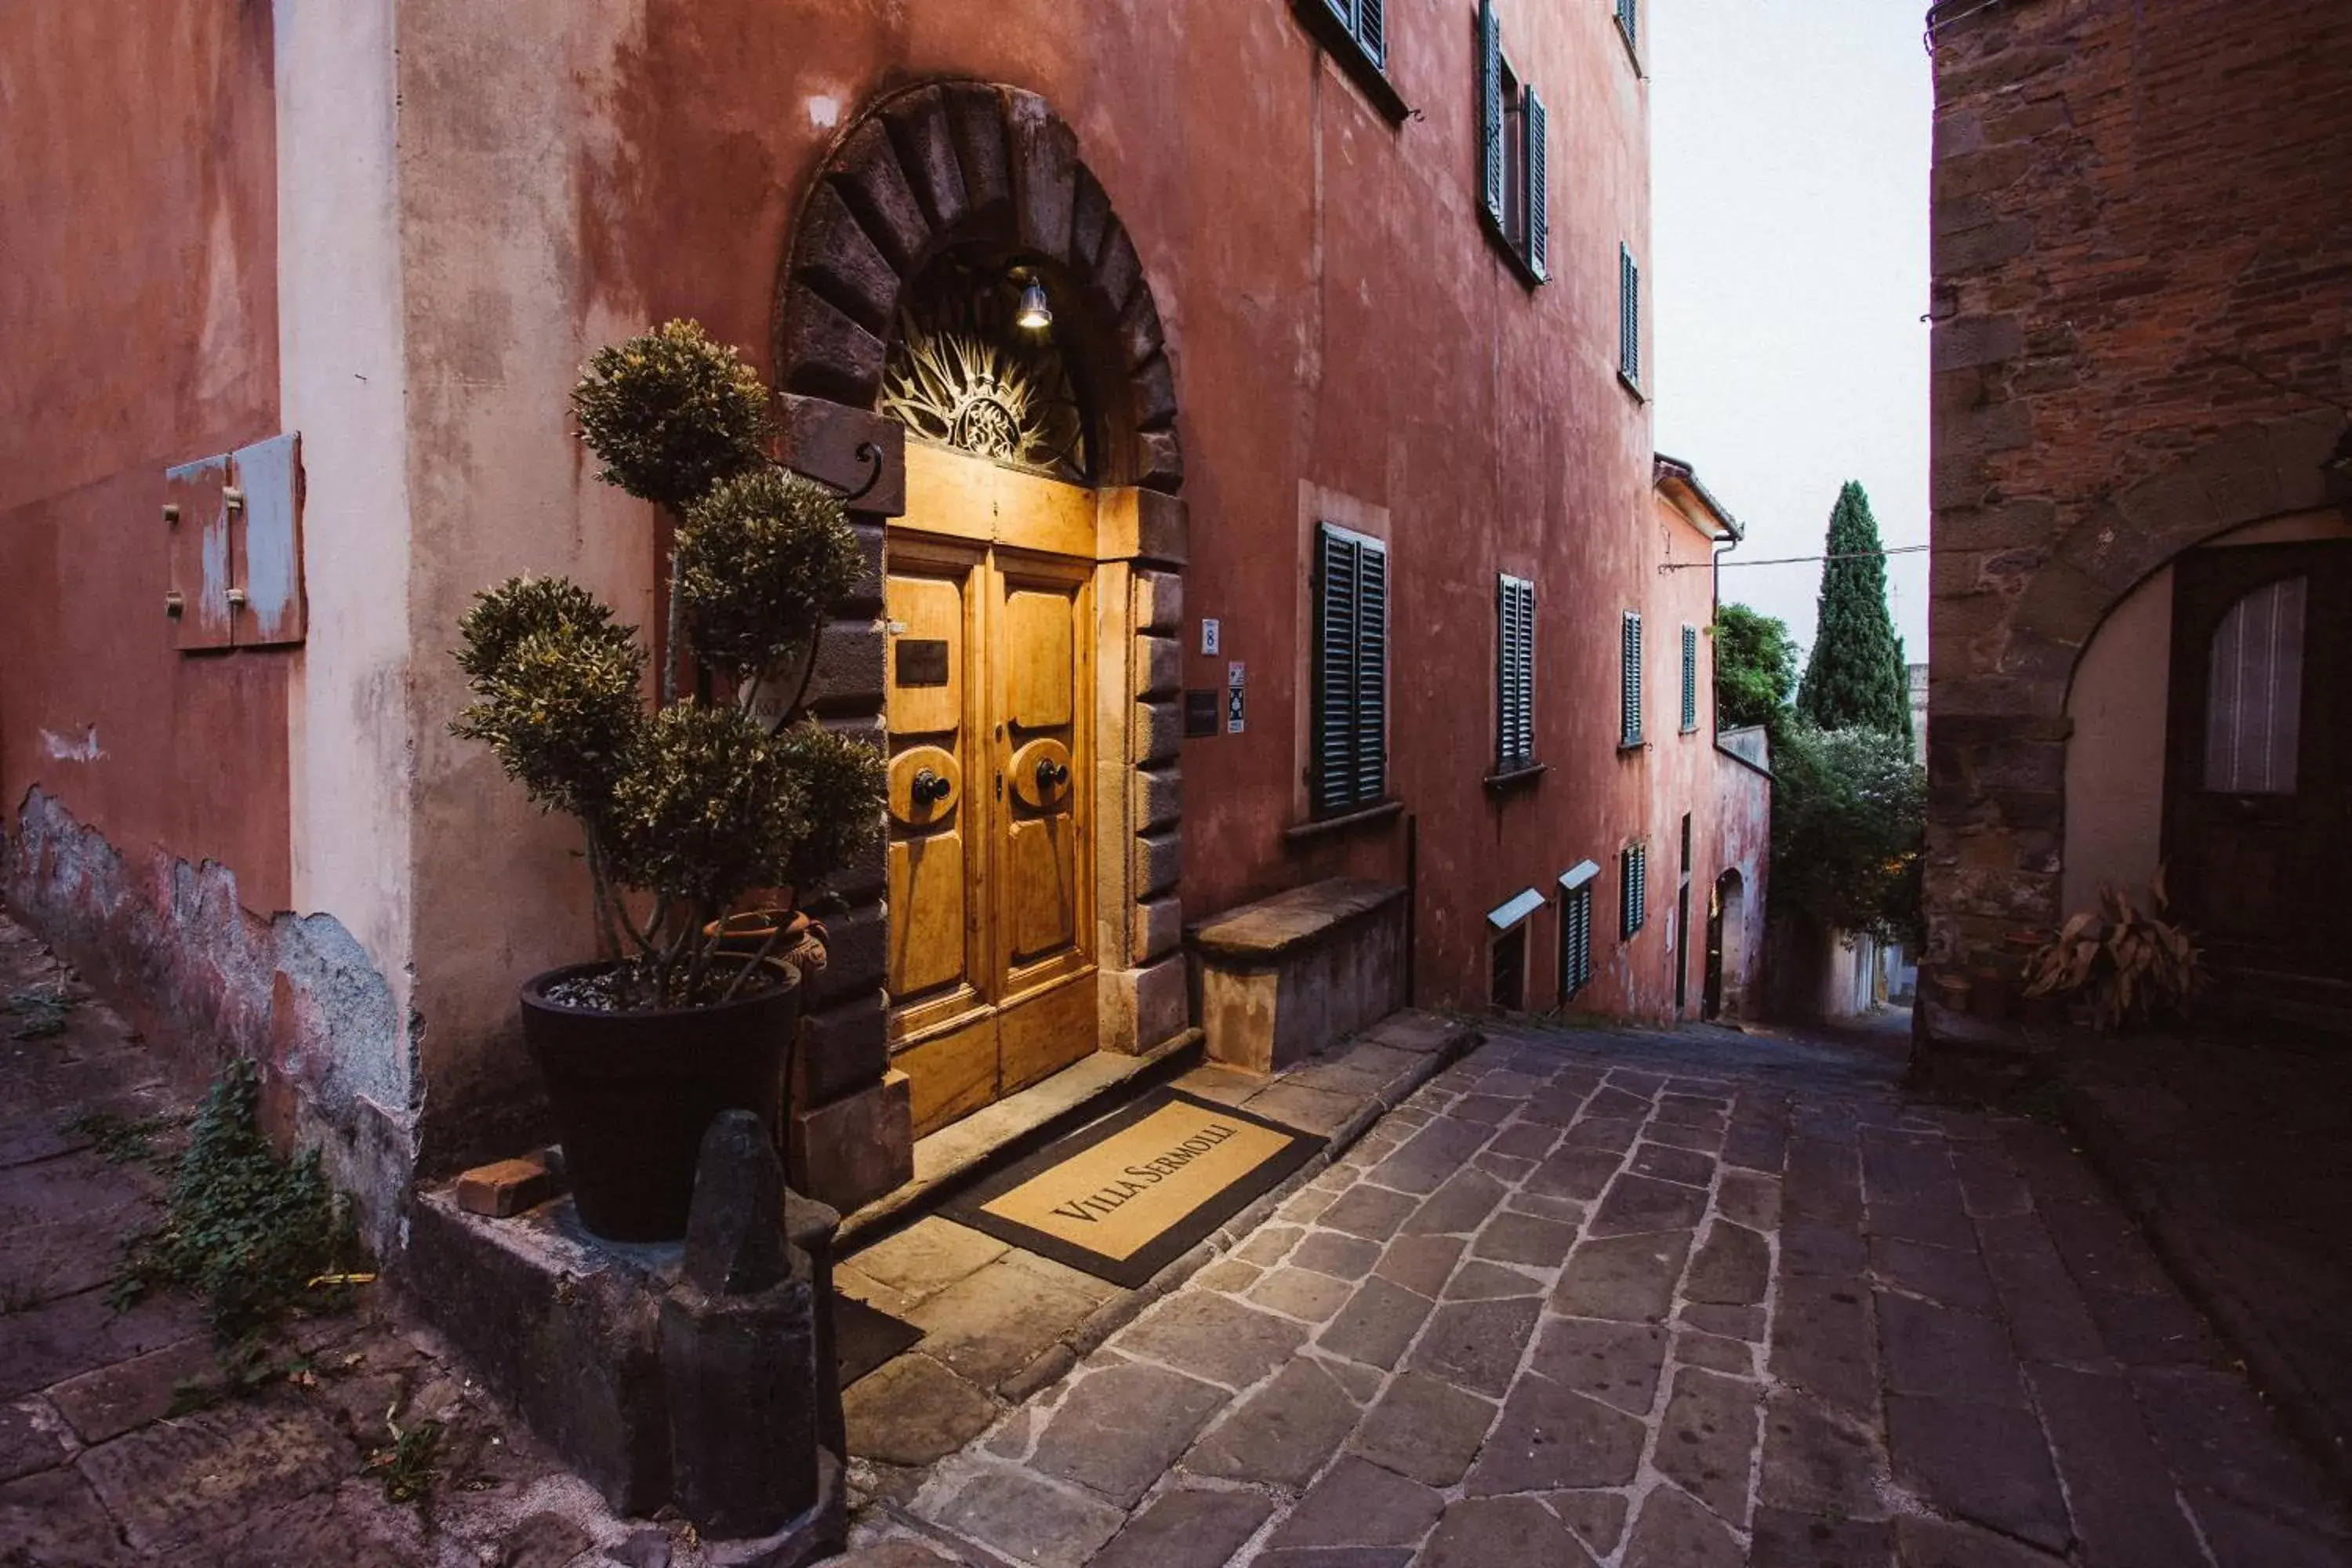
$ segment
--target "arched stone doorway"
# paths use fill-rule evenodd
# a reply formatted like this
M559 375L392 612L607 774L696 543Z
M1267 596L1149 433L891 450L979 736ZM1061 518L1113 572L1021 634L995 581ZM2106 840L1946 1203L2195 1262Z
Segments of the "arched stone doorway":
M1707 1018L1743 1016L1747 915L1744 879L1738 868L1725 869L1710 892L1707 918L1703 1014Z
M845 133L809 195L780 286L775 349L786 461L846 489L879 559L863 661L830 702L843 721L872 721L890 756L890 838L883 859L840 900L872 911L862 994L824 997L810 1027L812 1079L835 1061L885 1062L877 1136L922 1136L1098 1051L1148 1052L1187 1023L1177 898L1180 603L1186 536L1173 377L1158 310L1134 245L1066 125L1034 94L977 82L945 82L909 89L877 102ZM810 1163L860 1157L814 1140ZM1042 290L1051 324L1023 319Z

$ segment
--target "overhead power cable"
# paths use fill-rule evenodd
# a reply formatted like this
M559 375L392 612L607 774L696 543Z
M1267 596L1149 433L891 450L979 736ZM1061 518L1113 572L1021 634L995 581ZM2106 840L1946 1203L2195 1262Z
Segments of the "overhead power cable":
M1744 559L1723 557L1706 561L1663 563L1658 570L1666 571L1716 567L1746 567L1885 557L1929 551L1930 544L1895 547L1874 552L1858 552L1773 558Z

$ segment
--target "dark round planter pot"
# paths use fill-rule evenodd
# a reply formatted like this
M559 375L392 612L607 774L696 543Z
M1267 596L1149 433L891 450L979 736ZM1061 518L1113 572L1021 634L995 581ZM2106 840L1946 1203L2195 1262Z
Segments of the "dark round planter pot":
M791 966L770 961L782 984L755 995L712 1006L619 1013L567 1005L546 997L550 986L611 967L603 962L569 965L535 976L521 988L520 1005L525 1040L548 1088L563 1151L564 1167L583 1226L605 1239L631 1242L667 1241L684 1237L700 1140L719 1112L735 1108L754 1110L773 1133L782 1114L787 1050L798 1021L801 980Z

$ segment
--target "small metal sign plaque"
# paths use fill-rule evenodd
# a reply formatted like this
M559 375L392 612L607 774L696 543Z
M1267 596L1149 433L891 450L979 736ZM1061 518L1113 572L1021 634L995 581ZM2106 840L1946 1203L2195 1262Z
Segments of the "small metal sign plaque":
M949 643L944 639L914 639L901 638L895 643L897 683L902 687L940 687L949 684Z
M1189 739L1217 734L1220 718L1220 695L1215 689L1195 689L1184 691L1184 735Z

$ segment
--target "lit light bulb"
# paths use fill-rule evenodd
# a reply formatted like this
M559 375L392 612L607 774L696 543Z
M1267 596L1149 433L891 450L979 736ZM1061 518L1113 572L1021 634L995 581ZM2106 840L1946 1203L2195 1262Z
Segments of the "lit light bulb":
M1033 278L1026 284L1022 294L1015 318L1017 326L1029 331L1043 331L1052 326L1053 313L1043 285Z

